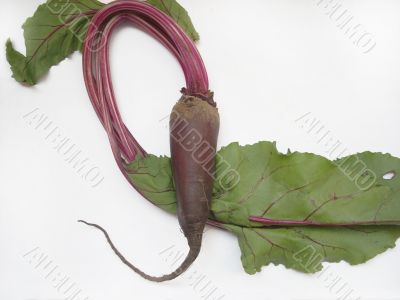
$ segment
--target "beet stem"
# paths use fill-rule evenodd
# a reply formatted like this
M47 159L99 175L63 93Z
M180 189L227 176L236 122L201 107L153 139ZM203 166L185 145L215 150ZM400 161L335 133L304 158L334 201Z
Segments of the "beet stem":
M250 216L249 219L251 221L263 224L267 226L303 226L326 227L344 227L360 225L398 225L400 222L400 220L395 220L373 221L375 220L367 221L341 222L335 223L322 223L309 220L297 221L299 220L284 220L265 218L264 217Z
M177 58L184 72L187 86L183 91L188 95L192 95L212 101L212 94L209 90L208 76L202 59L195 45L181 28L168 16L146 3L135 1L126 1L122 0L111 3L97 13L93 18L89 26L83 49L83 66L85 81L88 93L96 112L104 127L109 127L108 134L112 135L124 158L129 162L133 161L139 153L143 157L146 153L126 127L122 120L115 100L109 67L108 44L113 31L123 20L127 20L150 34L158 40ZM111 123L111 127L105 124L107 118ZM119 161L122 157L116 157Z

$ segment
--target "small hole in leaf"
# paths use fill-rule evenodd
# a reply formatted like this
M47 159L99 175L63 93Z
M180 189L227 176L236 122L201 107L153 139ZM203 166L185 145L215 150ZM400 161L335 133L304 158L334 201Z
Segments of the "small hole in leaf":
M396 175L395 171L391 171L387 172L387 173L383 175L383 179L388 180L392 180Z

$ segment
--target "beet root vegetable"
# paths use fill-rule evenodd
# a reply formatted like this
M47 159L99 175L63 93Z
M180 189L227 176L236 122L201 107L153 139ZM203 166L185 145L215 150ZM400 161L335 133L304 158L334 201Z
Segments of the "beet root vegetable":
M196 258L200 251L203 231L209 215L209 204L211 199L213 184L213 175L215 164L215 153L219 128L219 116L216 107L201 99L195 97L183 96L181 100L176 104L171 115L170 122L170 140L172 167L175 185L178 208L178 219L183 232L188 241L190 251L179 272L184 272Z
M219 122L218 112L213 97L213 93L209 91L208 77L201 57L192 41L171 18L144 2L119 0L107 5L94 16L88 29L83 50L83 65L85 82L91 102L107 133L116 162L124 175L129 179L125 164L131 162L138 156L146 156L146 152L133 137L121 119L114 95L109 65L108 48L109 39L114 29L123 21L128 21L147 32L161 42L177 59L181 66L185 76L186 86L183 90L183 96L174 107L170 120L170 138L172 167L178 206L178 219L183 232L187 239L190 250L180 267L170 274L158 277L148 275L129 262L120 252L113 243L107 232L100 225L79 221L102 231L111 247L121 261L145 279L158 282L174 279L188 269L200 252L203 230L209 214L209 203L211 198ZM140 192L131 181L129 182Z

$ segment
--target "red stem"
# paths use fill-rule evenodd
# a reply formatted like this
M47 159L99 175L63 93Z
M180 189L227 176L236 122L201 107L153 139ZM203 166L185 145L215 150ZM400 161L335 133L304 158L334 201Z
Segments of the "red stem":
M83 52L83 66L85 80L90 99L103 125L106 129L112 145L114 144L119 149L126 161L130 162L134 160L137 154L146 155L145 151L133 137L123 122L118 109L112 85L109 63L108 45L109 39L113 31L123 20L127 20L150 34L162 43L177 58L184 72L187 86L185 91L190 94L210 96L208 79L204 64L193 42L171 18L155 8L145 3L136 1L118 1L108 5L96 14L89 26ZM107 120L112 124L106 124ZM116 157L118 161L122 157Z
M185 33L172 19L152 6L142 2L130 0L131 1L116 1L106 6L94 16L89 26L83 49L83 72L88 93L93 106L108 136L113 154L117 163L123 174L131 185L144 197L149 200L131 180L123 162L128 163L133 161L137 155L145 156L146 152L136 140L125 125L120 115L112 84L109 59L109 40L114 30L122 21L127 20L154 37L168 49L178 60L185 75L186 83L185 93L196 95L201 95L211 101L212 94L209 90L209 84L206 70L200 55L191 39ZM211 222L217 225L218 222Z
M400 225L400 220L394 220L372 221L356 221L352 222L334 223L324 223L316 222L308 220L303 221L285 220L279 220L261 217L254 216L250 216L249 219L251 221L263 224L267 226L306 226L329 227L344 227L360 225Z

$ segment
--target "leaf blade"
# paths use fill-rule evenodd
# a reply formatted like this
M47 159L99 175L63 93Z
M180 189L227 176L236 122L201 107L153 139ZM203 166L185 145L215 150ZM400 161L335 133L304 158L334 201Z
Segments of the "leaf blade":
M28 85L34 85L49 71L51 67L56 65L66 58L74 52L82 48L84 36L91 18L97 10L105 5L95 0L78 0L71 3L60 0L50 0L39 6L33 16L27 19L23 25L26 52L25 56L14 49L11 42L7 42L6 48L7 58L12 70L13 76L18 82Z
M278 152L274 143L262 142L241 147L237 144L232 144L220 151L226 162L232 166L238 165L239 160L244 161L237 169L240 175L240 183L230 191L218 197L218 201L213 202L212 209L216 218L222 222L242 226L257 226L257 223L248 221L250 216L263 217L278 220L309 221L321 224L346 224L351 225L355 222L369 224L374 221L378 224L400 224L400 178L396 177L391 180L382 179L383 174L389 171L400 172L400 160L387 154L383 154L366 152L349 156L334 162L317 155L296 152L284 154ZM375 176L369 187L365 189L357 183L363 179L363 172L367 170ZM355 172L355 168L344 169L343 162L357 162L360 166L364 166ZM357 173L357 177L350 178L345 171ZM236 152L240 154L232 158L225 152Z
M28 77L24 76L24 67L26 59L25 56L16 50L14 48L10 39L6 42L6 58L10 65L10 66L12 73L12 77L17 81L22 83L26 83L28 85L34 85L34 82L32 81L30 77Z
M400 226L370 226L343 228L296 227L271 229L267 228L251 228L232 225L225 225L227 229L238 237L239 245L242 253L241 259L244 270L251 275L260 272L262 267L270 264L279 265L305 273L315 273L322 270L322 262L336 263L344 260L351 265L357 265L367 261L389 249L395 247L395 242L400 236Z
M200 38L199 34L196 30L187 11L175 0L147 0L146 2L152 5L168 15L174 19L188 35L193 41L198 41Z

